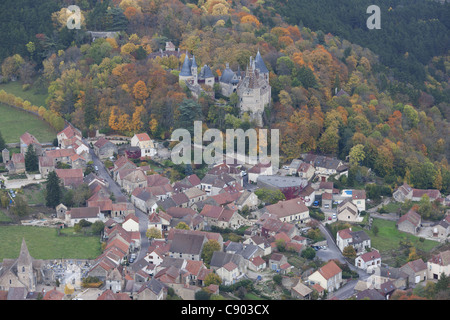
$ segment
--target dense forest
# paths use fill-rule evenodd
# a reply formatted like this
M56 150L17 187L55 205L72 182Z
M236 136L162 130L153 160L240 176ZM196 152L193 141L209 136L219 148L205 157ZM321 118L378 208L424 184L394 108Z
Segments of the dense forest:
M450 5L444 5L436 1L412 0L380 0L376 1L366 0L345 0L337 2L332 0L267 0L264 5L272 5L276 13L286 17L286 22L333 34L369 49L380 56L380 62L389 67L399 80L413 82L415 86L422 87L426 77L424 66L435 56L446 54L450 47ZM366 21L370 15L365 12L370 5L380 6L381 30L371 30L367 28Z
M447 195L450 191L449 85L448 22L444 17L450 6L427 1L409 1L414 10L395 5L390 12L386 1L379 1L382 8L382 30L371 30L372 41L365 30L367 1L343 1L338 4L324 0L312 1L216 0L182 1L176 0L40 1L33 5L25 0L16 0L23 9L32 8L48 18L48 30L38 28L40 19L26 20L23 39L14 46L11 42L3 48L2 81L18 79L28 88L35 87L49 94L44 108L72 122L86 134L91 131L131 135L135 132L146 131L155 139L168 139L173 130L195 120L202 120L205 128L249 128L254 126L247 115L240 116L235 96L213 100L206 94L195 100L184 85L177 80L183 57L150 58L149 54L164 49L166 41L171 41L183 52L194 54L199 66L207 64L216 76L220 76L227 62L233 70L244 70L249 60L259 49L269 71L273 102L265 108L264 127L280 129L282 160L289 161L303 153L313 152L348 159L352 164L348 184L363 182L373 173L393 187L405 181L418 188L438 188ZM82 26L80 30L70 30L66 27L67 13L64 7L76 3L82 10ZM119 31L118 37L91 41L86 31ZM0 32L9 33L9 27L2 28Z

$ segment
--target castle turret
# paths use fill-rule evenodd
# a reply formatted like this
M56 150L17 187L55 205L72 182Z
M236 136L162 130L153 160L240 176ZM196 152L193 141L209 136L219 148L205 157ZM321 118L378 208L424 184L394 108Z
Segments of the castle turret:
M263 60L259 50L258 50L257 54L255 58L255 69L257 69L262 76L267 80L269 80L269 71L266 66Z
M195 58L194 54L191 63L191 73L193 78L194 84L197 84L198 82L198 67Z

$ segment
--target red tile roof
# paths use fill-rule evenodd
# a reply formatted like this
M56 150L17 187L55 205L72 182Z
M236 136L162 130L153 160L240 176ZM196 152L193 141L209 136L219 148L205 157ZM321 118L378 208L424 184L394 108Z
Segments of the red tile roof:
M325 265L318 270L321 275L327 280L340 273L342 270L335 262L331 260Z

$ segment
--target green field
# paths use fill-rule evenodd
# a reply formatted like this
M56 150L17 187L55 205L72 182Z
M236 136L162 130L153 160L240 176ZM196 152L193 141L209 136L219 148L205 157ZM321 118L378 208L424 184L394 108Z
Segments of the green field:
M31 205L45 205L46 201L45 200L45 183L43 184L39 184L29 185L23 188L23 194L26 199L27 203Z
M52 142L56 137L57 132L44 121L29 113L0 103L0 131L6 143L19 143L20 136L27 131L34 136L41 142Z
M27 100L34 105L38 106L42 106L46 107L45 101L48 95L46 94L37 93L35 89L32 88L28 90L24 91L22 88L22 83L18 81L14 82L11 82L0 84L0 90L3 90L8 93L15 95L16 97L20 97L25 100Z
M371 240L372 247L380 251L380 253L388 252L393 250L397 250L399 246L399 242L402 241L409 240L413 246L422 251L429 252L435 247L439 245L439 242L429 240L425 240L421 242L418 237L408 233L402 232L396 229L396 225L395 221L391 221L379 219L374 219L373 221L372 230L364 230L370 238ZM377 226L379 231L376 236L373 232L373 226ZM352 230L356 231L363 230L362 228L353 225Z
M23 237L24 238L31 256L36 259L94 259L101 254L101 245L98 236L82 236L74 235L71 228L64 229L64 236L57 236L57 229L53 228L26 226L0 226L0 261L6 258L11 259L17 258L19 254Z
M0 209L0 223L3 222L11 222L12 220L5 212Z

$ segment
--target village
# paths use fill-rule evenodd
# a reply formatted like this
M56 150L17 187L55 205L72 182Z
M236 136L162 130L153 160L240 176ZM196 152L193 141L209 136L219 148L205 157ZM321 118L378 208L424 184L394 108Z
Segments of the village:
M158 300L171 299L198 300L207 298L236 299L326 299L387 300L392 296L440 280L443 274L450 275L450 251L447 246L450 233L450 213L438 222L424 221L412 207L406 214L380 213L387 203L419 202L424 195L446 207L450 206L450 198L442 196L439 191L414 189L405 183L374 207L365 190L336 188L333 179L348 175L348 164L338 159L311 154L305 154L280 168L264 165L232 164L224 160L200 169L187 167L182 179L176 174L165 176L162 169L170 163L169 142L152 140L147 133L136 134L131 138L102 136L86 139L70 123L57 137L53 146L44 145L26 131L19 139L20 153L10 154L8 149L2 150L3 163L9 174L1 175L2 187L8 191L10 206L14 205L15 191L29 184L44 183L49 174L55 172L64 188L73 190L83 184L87 185L91 193L84 207L67 207L62 203L43 218L22 221L23 225L62 228L101 221L104 227L100 240L104 245L102 254L93 260L81 259L39 260L31 256L23 239L18 259L5 259L0 266L0 294L4 299L85 300ZM431 241L443 249L426 260L419 258L397 265L388 265L368 235L374 220L395 220L395 227L399 232L417 237L422 241ZM25 169L25 155L32 145L39 159L39 174L28 174ZM22 175L22 179L7 179L12 175ZM332 225L342 226L333 230Z

